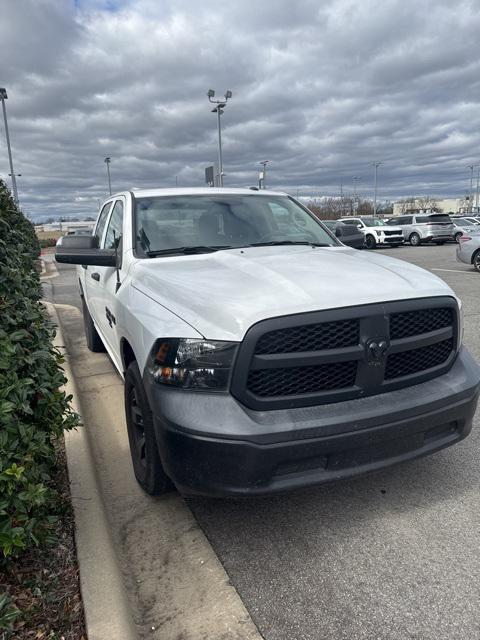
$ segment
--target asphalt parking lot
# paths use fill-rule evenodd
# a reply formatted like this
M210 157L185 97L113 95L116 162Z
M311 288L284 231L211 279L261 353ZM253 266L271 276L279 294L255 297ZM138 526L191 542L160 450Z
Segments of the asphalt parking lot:
M221 561L263 637L268 640L373 639L466 640L480 638L480 553L478 549L480 526L480 421L478 411L471 436L458 445L423 459L411 462L364 477L305 491L267 498L218 500L187 496L186 502ZM480 276L467 266L455 262L455 245L435 246L414 247L381 250L386 255L413 262L428 269L446 281L462 299L465 316L465 344L480 361ZM73 270L63 267L58 278L51 278L45 286L46 297L58 303L78 305ZM129 534L137 545L153 545L142 536L145 523L138 519L130 522Z

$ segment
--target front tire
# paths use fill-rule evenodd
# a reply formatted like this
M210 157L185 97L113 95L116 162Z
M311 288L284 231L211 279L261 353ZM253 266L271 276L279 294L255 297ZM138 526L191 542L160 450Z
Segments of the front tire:
M409 238L409 241L412 246L419 246L421 243L420 237L418 233L412 233Z
M90 351L95 352L105 352L105 347L96 329L92 318L89 312L85 301L84 296L81 297L82 303L82 308L84 327L85 334L87 346Z
M371 250L375 249L376 245L376 241L374 237L371 235L367 235L365 241L365 245L367 249Z
M153 417L137 363L133 361L128 367L125 377L125 387L124 392L126 421L131 455L134 472L137 481L147 494L154 495L160 495L173 489L174 485L164 471L159 455L157 442L154 430Z
M480 250L477 250L473 256L472 261L473 266L476 271L480 273Z

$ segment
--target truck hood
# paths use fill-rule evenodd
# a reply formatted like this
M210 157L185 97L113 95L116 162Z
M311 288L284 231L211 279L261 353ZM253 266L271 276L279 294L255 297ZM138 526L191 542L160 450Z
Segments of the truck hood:
M198 255L156 258L136 261L132 271L132 286L194 327L200 334L209 339L240 341L253 324L263 319L304 312L395 300L446 295L455 296L446 283L429 272L404 261L346 247L315 248L300 246L292 247L278 246L236 249Z

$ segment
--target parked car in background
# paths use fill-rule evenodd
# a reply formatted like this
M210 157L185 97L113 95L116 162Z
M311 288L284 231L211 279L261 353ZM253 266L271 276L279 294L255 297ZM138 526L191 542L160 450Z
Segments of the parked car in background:
M338 220L321 220L335 235L342 243L353 248L362 249L365 244L365 235L358 229L356 225L348 225Z
M465 234L460 237L456 252L457 261L467 264L472 265L477 272L480 272L480 231L469 235Z
M453 215L455 216L450 216L453 222L454 220L461 218L465 220L466 220L474 225L480 225L480 218L475 216L467 215L460 216L458 215Z
M399 225L402 229L404 240L414 246L418 246L423 243L429 242L433 242L437 244L442 244L454 238L454 225L449 215L440 213L431 213L429 214L416 214L399 216L388 220L389 224Z
M463 235L468 235L477 232L480 228L479 224L468 219L464 217L453 217L452 220L454 227L454 240L458 243L460 239Z
M400 227L387 224L384 220L376 217L347 217L339 220L345 224L354 226L362 232L365 238L365 246L369 249L373 249L378 245L388 245L393 247L397 247L404 243L403 233Z

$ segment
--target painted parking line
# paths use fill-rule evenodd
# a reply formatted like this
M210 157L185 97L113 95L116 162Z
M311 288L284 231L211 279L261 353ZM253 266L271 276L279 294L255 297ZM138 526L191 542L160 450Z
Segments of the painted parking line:
M476 275L475 272L466 270L454 269L449 269L435 268L430 269L433 271L452 272L471 274Z

